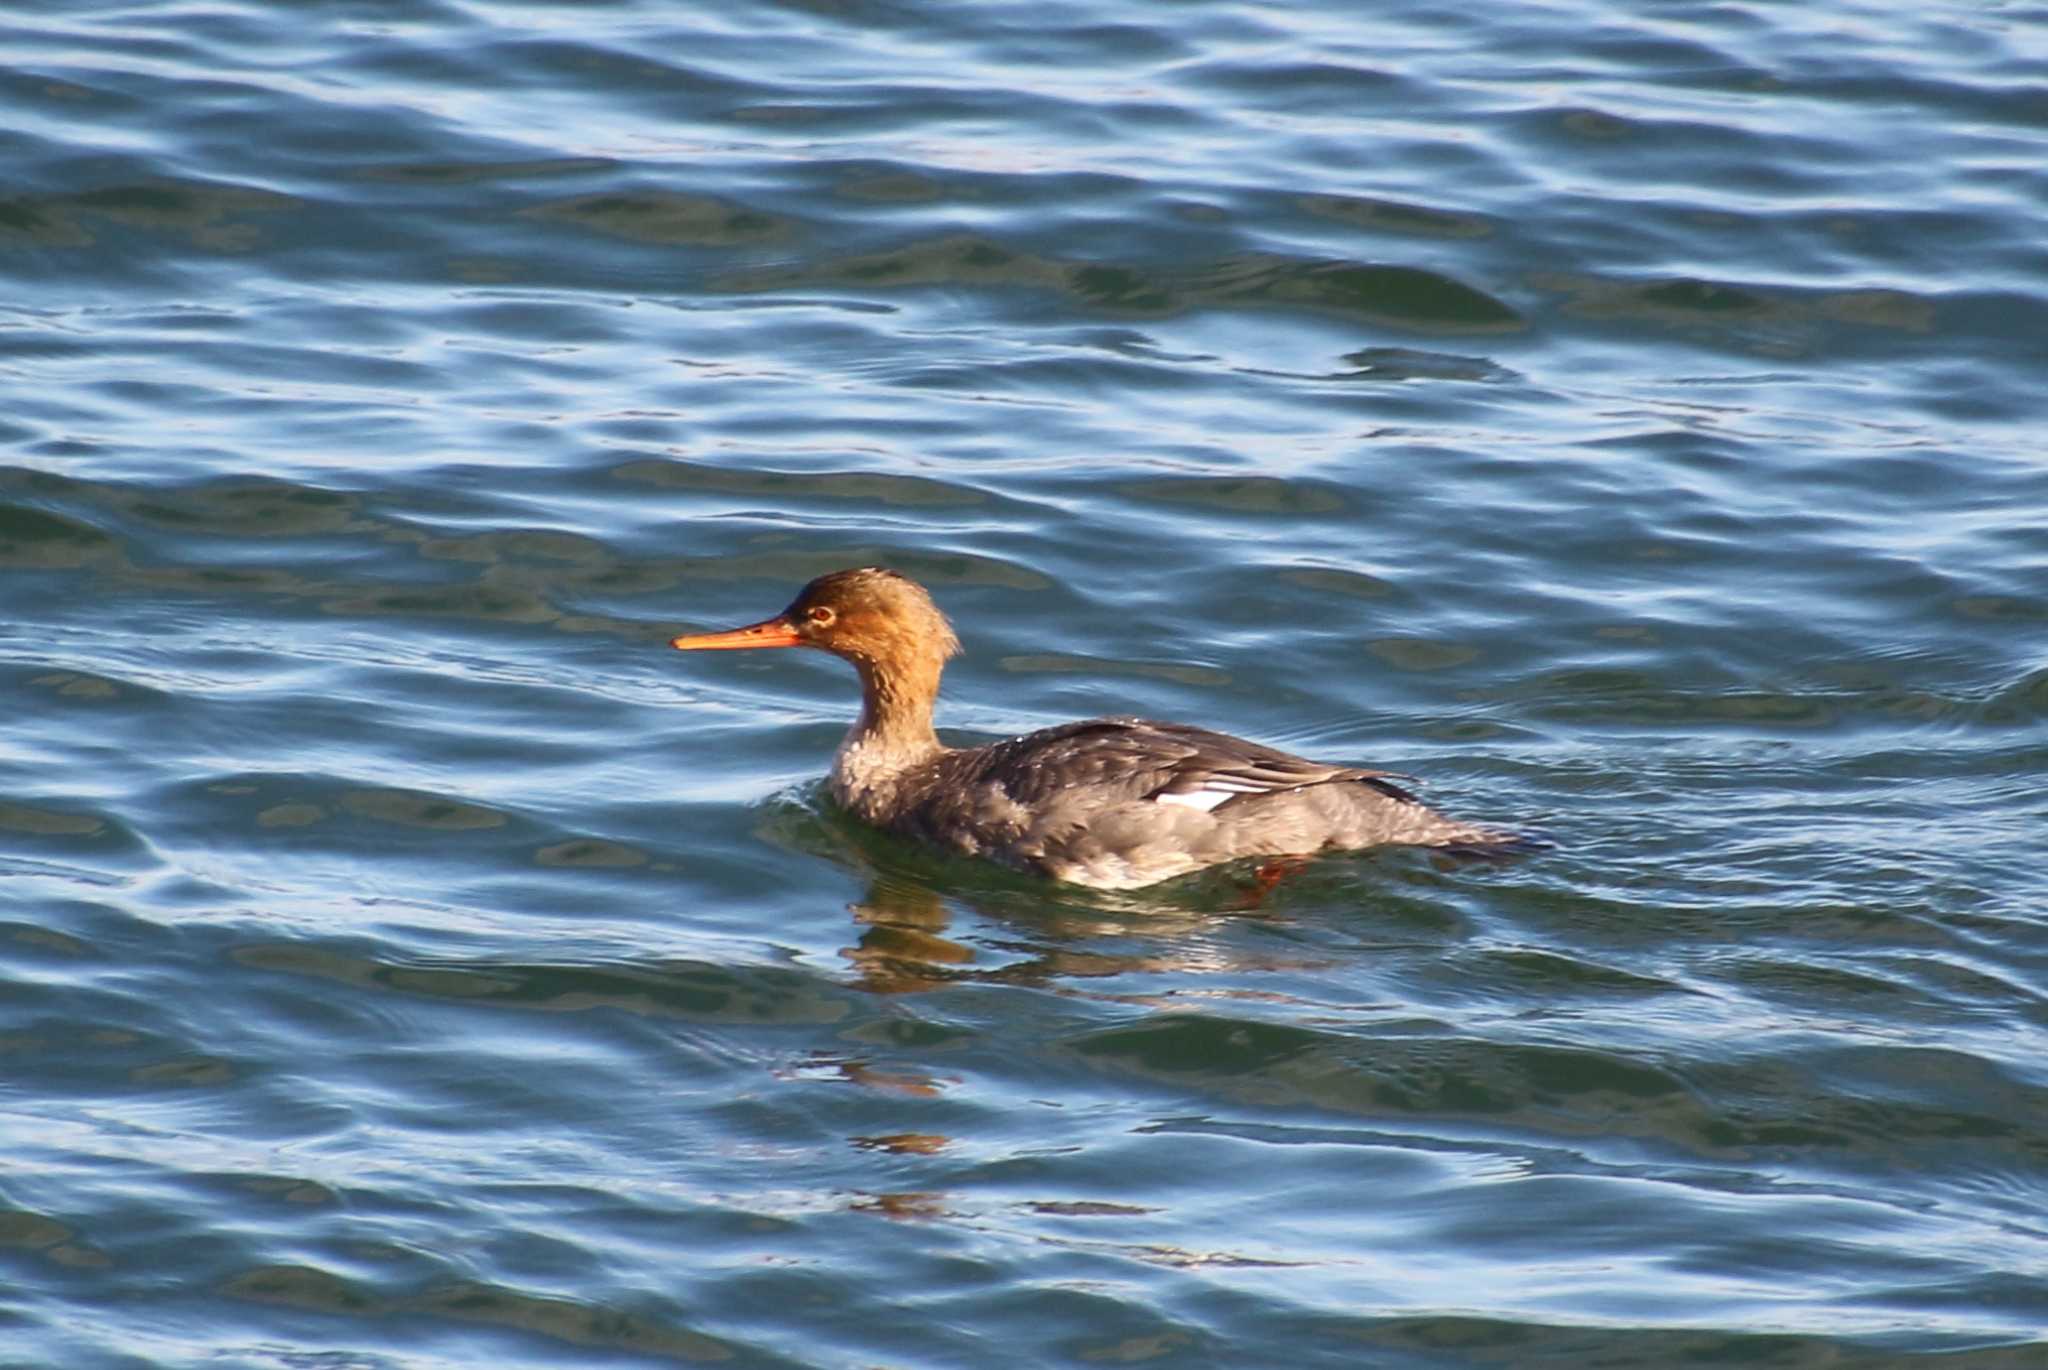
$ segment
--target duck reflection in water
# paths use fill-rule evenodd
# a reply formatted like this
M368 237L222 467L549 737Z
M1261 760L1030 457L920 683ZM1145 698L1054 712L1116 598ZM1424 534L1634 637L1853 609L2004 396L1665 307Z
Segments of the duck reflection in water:
M1247 918L1275 917L1261 906L1265 889L1255 885L1250 893L1230 872L1173 892L1175 897L1054 887L929 852L867 827L842 812L793 794L777 800L761 835L776 846L822 858L866 875L862 899L849 906L860 934L841 952L863 987L880 994L916 993L969 982L1046 987L1134 974L1189 974L1300 969L1301 958L1226 946L1216 933Z

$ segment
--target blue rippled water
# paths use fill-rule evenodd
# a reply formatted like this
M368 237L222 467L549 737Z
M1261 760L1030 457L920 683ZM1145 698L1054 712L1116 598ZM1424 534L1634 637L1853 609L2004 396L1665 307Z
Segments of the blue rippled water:
M0 16L0 563L7 603L0 682L0 1364L25 1367L862 1366L2005 1367L2048 1364L2048 458L2048 10L2022 3L1318 5L1095 3L30 3ZM880 560L929 582L963 633L940 722L958 740L1114 710L1196 720L1317 756L1413 771L1448 812L1544 834L1548 850L1476 866L1390 851L1322 861L1255 902L1240 870L1110 900L912 851L836 816L816 785L855 701L844 668L808 654L679 657L668 635L763 617L814 573Z

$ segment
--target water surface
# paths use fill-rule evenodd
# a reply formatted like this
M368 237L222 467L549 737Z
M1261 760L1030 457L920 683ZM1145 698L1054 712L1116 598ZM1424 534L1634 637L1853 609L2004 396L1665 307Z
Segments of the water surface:
M2048 481L2038 419L2048 322L2048 15L2025 4L1381 7L1196 4L196 4L16 6L2 21L0 560L7 586L0 755L0 1361L16 1366L1153 1365L2029 1367L2048 1324L2048 974L2041 851L2048 806ZM681 658L668 635L762 618L814 573L880 560L927 582L963 632L940 721L960 741L1105 711L1193 719L1311 754L1417 773L1438 806L1554 844L1505 864L1388 851L1326 860L1255 903L1239 870L1110 900L912 851L836 817L815 784L854 704L849 672L810 653Z

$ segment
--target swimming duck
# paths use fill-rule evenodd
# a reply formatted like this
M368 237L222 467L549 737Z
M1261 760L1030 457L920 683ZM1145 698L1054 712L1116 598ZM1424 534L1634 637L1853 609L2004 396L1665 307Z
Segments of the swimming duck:
M866 567L829 573L807 583L782 613L746 627L674 637L670 646L688 651L810 647L850 661L862 682L863 706L832 760L828 789L839 805L870 825L935 846L1085 887L1128 890L1242 858L1290 858L1390 844L1492 850L1515 844L1515 837L1453 821L1419 802L1392 772L1321 763L1206 728L1131 717L1105 717L1060 725L985 746L954 749L939 742L931 721L945 662L961 649L948 621L923 586L893 570Z

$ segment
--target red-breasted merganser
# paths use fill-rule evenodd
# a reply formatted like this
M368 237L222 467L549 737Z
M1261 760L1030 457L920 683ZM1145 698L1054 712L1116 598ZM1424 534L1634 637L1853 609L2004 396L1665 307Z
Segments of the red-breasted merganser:
M1103 889L1134 889L1212 865L1250 857L1283 858L1391 844L1488 849L1514 844L1513 836L1457 823L1418 802L1389 772L1320 763L1206 728L1127 717L1100 718L1057 726L987 746L954 749L939 742L931 722L944 664L960 647L951 626L923 587L893 570L869 567L831 573L809 582L782 613L748 627L675 637L670 645L683 651L811 646L853 664L863 687L863 709L835 754L828 785L836 801L865 823L930 844L1072 883Z

